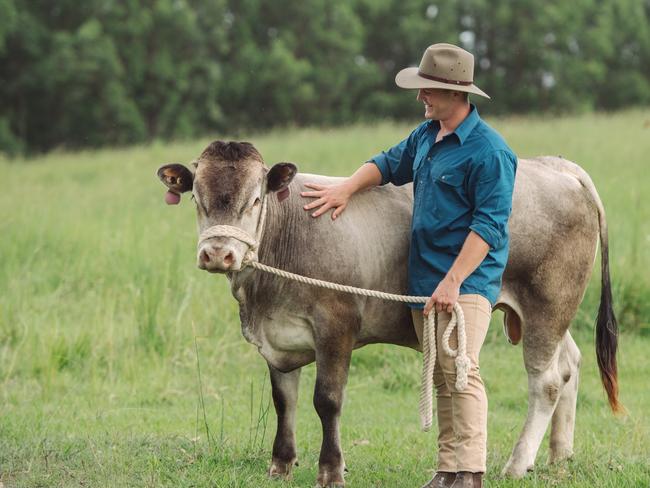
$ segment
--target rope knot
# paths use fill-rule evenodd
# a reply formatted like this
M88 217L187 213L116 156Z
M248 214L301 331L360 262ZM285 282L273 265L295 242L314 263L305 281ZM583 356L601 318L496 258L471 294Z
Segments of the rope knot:
M468 374L471 364L471 363L467 355L459 355L455 358L456 374L456 381L455 386L458 391L463 391L467 387L468 379Z

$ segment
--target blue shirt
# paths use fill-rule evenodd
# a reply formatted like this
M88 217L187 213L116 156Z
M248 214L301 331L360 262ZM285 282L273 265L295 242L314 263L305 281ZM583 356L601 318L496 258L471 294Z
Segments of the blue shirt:
M501 136L481 119L475 106L471 104L471 111L455 131L434 142L441 127L438 121L427 120L419 126L403 141L372 159L382 174L382 184L402 185L412 181L414 196L408 271L408 294L420 296L430 296L451 267L470 231L475 231L489 246L489 252L480 265L461 283L460 294L476 293L485 296L494 307L501 287L501 278L507 261L509 245L508 220L511 212L514 181L518 159ZM410 304L414 308L423 308L424 304Z

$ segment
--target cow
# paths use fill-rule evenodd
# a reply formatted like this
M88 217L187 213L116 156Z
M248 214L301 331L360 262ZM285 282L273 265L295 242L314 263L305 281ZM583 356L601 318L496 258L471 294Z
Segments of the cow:
M607 228L603 206L589 175L577 165L558 156L519 160L510 221L511 248L496 308L504 311L504 334L513 345L523 341L523 358L528 377L528 414L522 431L503 472L521 478L533 465L545 431L551 423L550 463L572 456L579 369L581 355L568 329L587 288L600 240L602 287L596 327L596 351L602 381L612 410L619 411L616 362L617 326L612 304L608 259ZM199 234L215 225L229 225L255 236L263 208L267 208L256 257L262 263L302 275L354 286L403 294L407 287L407 260L412 210L412 186L379 186L355 195L343 215L335 221L311 218L299 194L305 183L334 184L343 178L299 173L293 163L280 162L269 168L251 143L214 141L189 168L181 164L165 164L156 173L168 189L166 202L176 204L184 192L191 192L196 205ZM313 403L323 426L317 481L318 486L344 486L345 465L339 437L339 422L352 351L370 343L389 343L420 350L408 308L394 303L303 285L241 265L250 246L232 236L201 239L197 252L198 268L228 276L233 297L238 301L242 332L246 340L256 346L269 367L277 425L268 475L290 479L296 459L295 420L300 368L315 361L317 370Z

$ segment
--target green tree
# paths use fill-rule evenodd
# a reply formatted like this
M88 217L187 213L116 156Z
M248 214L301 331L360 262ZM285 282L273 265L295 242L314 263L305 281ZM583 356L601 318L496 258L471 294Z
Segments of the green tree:
M433 42L457 43L476 54L475 82L495 99L490 104L477 97L473 100L486 113L565 111L614 108L650 103L650 0L429 0L171 0L0 0L0 152L44 151L59 146L75 147L133 143L158 138L179 138L271 128L280 125L330 125L377 118L414 118L413 92L396 89L393 78L400 68L417 65L424 49Z

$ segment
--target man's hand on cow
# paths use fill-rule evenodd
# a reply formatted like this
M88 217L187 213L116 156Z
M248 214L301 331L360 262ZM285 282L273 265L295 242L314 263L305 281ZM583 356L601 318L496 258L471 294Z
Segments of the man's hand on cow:
M424 315L427 316L435 306L435 312L447 311L446 312L451 313L454 305L458 300L460 292L460 285L455 284L450 279L445 278L438 284L431 297L426 304L424 310Z
M328 185L321 185L313 183L305 183L305 186L316 191L305 191L301 192L301 196L305 197L316 198L312 202L303 206L304 210L310 210L319 207L316 211L312 213L312 217L318 217L330 209L335 208L331 215L333 220L337 218L343 211L346 207L350 197L353 192L346 184Z

